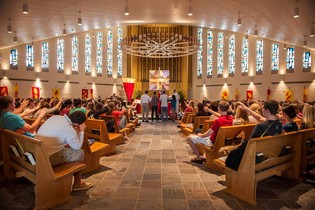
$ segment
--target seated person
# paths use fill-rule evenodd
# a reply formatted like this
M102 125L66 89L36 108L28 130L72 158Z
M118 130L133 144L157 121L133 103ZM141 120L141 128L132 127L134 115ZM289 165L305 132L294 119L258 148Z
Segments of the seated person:
M50 161L53 166L59 165L64 163L75 162L79 161L82 162L84 161L84 152L81 148L84 140L84 136L86 116L82 111L76 111L68 116L66 115L62 116L58 115L54 115L48 119L39 129L36 137L42 140L46 149L47 154L50 156ZM81 171L74 173L74 182L72 190L75 191L88 189L93 186L92 183L89 183L81 179Z
M284 132L288 132L297 131L299 129L297 124L294 120L296 116L297 116L295 107L293 105L290 105L283 107L282 114L283 112L283 118L286 122L283 126L283 130Z

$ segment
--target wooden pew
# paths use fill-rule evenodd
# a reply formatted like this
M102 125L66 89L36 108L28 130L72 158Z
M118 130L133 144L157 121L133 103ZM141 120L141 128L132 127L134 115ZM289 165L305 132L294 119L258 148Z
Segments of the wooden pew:
M119 133L123 135L128 134L129 134L131 129L126 127L121 129L118 128L116 117L111 115L107 115L103 116L100 116L98 117L106 122L113 121L114 123L115 133ZM123 141L121 142L117 142L117 144L122 144L125 142Z
M206 155L206 161L205 166L208 168L224 173L224 171L221 167L217 167L213 162L213 160L223 156L223 155L219 153L219 151L222 147L226 146L226 141L225 143L226 138L230 138L233 140L236 136L242 132L244 132L245 136L245 139L249 139L249 137L252 131L255 126L255 124L244 124L246 125L228 126L224 126L220 127L216 137L215 143L214 143L213 147L209 147L201 144L196 145L203 155L202 151L204 151Z
M203 126L205 121L210 119L210 116L196 116L194 120L193 127L194 128L190 128L188 127L182 128L182 133L187 136L190 134L191 134L195 133L197 129L199 129L201 125Z
M203 123L202 133L204 133L209 130L209 129L212 125L214 121L215 120L205 120L204 125Z
M23 118L24 121L30 125L32 125L36 120L36 118ZM43 120L42 119L38 127L37 128L36 133L40 127L45 121Z
M127 109L124 113L125 116L127 121L126 127L130 129L131 132L134 131L138 123L138 119L136 122L132 122L130 121L130 117Z
M305 173L307 170L308 161L311 159L313 159L315 156L315 128L308 128L310 129L305 129L300 131L302 134L303 132L302 144L301 163L301 172Z
M196 113L194 112L190 112L187 117L186 123L182 123L178 125L180 126L182 133L183 131L183 129L186 128L187 125L193 123L195 118L196 118Z
M187 123L188 115L194 112L184 112L184 115L183 115L181 120L178 120L179 125L180 124L184 123L185 125Z
M108 156L109 155L116 154L116 142L122 142L124 138L122 134L113 133L109 133L107 130L106 125L104 120L91 119L87 119L85 123L87 127L86 126L85 134L86 132L88 138L94 139L98 140L103 143L109 144L109 147L102 151L101 153L102 157L104 155ZM98 131L100 133L95 133L94 131Z
M18 134L14 132L6 130L0 130L1 134L1 139L6 141L1 141L3 148L5 162L5 179L24 177L29 180L35 185L34 189L35 195L35 209L48 209L66 202L72 198L71 193L73 174L82 170L87 166L80 162L76 162L68 163L52 167L43 145L43 141ZM24 155L25 152L31 153L36 162L36 165L29 164ZM18 152L19 156L17 156L9 146L13 145Z
M256 138L249 140L239 167L238 171L233 170L225 166L225 162L221 159L214 160L215 164L225 169L226 181L226 188L224 192L247 202L253 205L257 205L256 198L256 189L259 181L266 179L275 175L280 176L284 176L293 179L300 179L300 173L301 150L302 142L302 133L299 131L279 135ZM279 156L285 146L292 146L292 152L283 156ZM264 161L256 164L256 153L263 153L266 158Z

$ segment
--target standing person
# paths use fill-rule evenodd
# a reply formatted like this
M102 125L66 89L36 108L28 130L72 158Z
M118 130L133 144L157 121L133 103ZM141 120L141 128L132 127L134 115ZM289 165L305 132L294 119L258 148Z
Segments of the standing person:
M43 125L39 129L37 133L36 137L42 140L46 149L47 154L50 156L50 161L53 166L71 162L84 162L84 152L81 148L84 140L84 136L86 116L82 111L76 111L68 116L66 115L62 116L58 115L55 115L47 119ZM75 191L88 189L93 186L92 183L89 183L81 179L81 171L74 173L74 181L72 190Z
M154 90L153 95L151 98L151 108L152 106L151 119L153 123L154 117L154 112L155 114L155 118L158 123L159 116L158 115L158 105L159 101L158 96L157 96L155 91Z
M144 93L141 97L142 114L142 119L143 123L144 121L149 122L148 120L149 108L149 103L151 100L151 99L148 95L148 89L147 91L146 89L145 94Z
M179 113L179 96L177 92L176 93L176 89L174 89L174 91L173 95L175 96L176 100L176 113Z
M164 121L168 120L168 113L167 115L168 109L168 97L165 93L165 90L163 90L161 97L160 95L161 107L161 120Z
M172 122L174 122L175 121L177 117L176 106L176 96L174 95L172 95L171 102L171 106L172 118Z

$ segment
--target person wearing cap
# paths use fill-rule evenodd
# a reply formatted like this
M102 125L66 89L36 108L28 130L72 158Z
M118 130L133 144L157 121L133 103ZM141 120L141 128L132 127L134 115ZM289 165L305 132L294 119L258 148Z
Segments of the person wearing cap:
M37 133L36 138L41 139L43 142L47 153L50 157L50 161L53 166L59 165L64 163L75 162L79 161L80 162L84 162L84 152L81 148L84 140L84 132L86 127L85 122L87 118L85 114L81 111L76 111L68 116L66 115L62 116L58 115L54 115L45 121L45 122L39 129ZM88 189L93 186L92 183L89 183L81 179L81 172L76 172L74 175L74 182L72 190L75 191Z

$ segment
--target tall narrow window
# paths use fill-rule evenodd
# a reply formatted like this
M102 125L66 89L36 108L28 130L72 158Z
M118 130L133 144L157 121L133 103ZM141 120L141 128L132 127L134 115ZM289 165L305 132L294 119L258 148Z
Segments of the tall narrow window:
M91 72L91 51L92 45L91 40L92 42L91 37L91 36L88 32L85 36L85 73L90 74Z
M117 54L117 73L118 77L121 77L122 75L122 52L120 43L122 40L122 28L120 27L118 27L117 32L118 35L117 40L118 45Z
M291 47L287 48L287 59L286 57L287 65L286 63L287 73L295 72L294 71L294 47Z
M112 29L108 29L107 36L107 72L108 76L112 76L113 60L113 36Z
M10 69L17 69L18 65L18 53L17 49L11 49L10 52Z
M202 77L202 43L203 41L202 36L203 30L202 28L198 28L197 37L198 40L200 44L199 48L197 52L197 77L200 78Z
M26 69L29 70L34 70L34 46L30 44L27 44L26 47Z
M309 72L311 68L311 52L309 51L305 51L303 54L303 72Z
M224 52L224 39L223 32L219 32L218 35L218 47L217 51L218 49L217 62L217 71L218 77L222 77L223 73L224 63L223 64Z
M78 72L79 58L79 47L78 36L73 36L72 39L72 73L76 73Z
M48 42L42 42L42 50L41 65L42 71L48 71L49 67L49 46Z
M101 32L97 32L97 36L96 51L96 69L97 75L102 75L102 68L103 56L102 52L103 48L103 33Z
M272 48L271 57L272 55L271 62L271 69L272 71L276 71L276 73L279 69L279 44L272 44Z
M231 35L229 39L229 76L233 76L235 73L235 36L233 35Z
M263 40L257 40L256 43L256 74L262 74L263 68Z
M248 39L246 36L244 39L243 37L242 48L242 69L241 67L242 75L244 76L248 75L248 64L249 44Z
M207 77L212 77L213 65L213 34L212 30L208 30L207 33Z
M58 38L57 41L57 71L59 72L63 72L64 70L64 39Z

